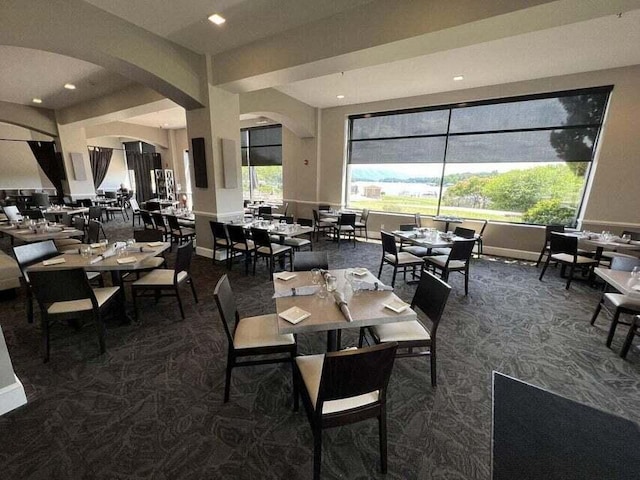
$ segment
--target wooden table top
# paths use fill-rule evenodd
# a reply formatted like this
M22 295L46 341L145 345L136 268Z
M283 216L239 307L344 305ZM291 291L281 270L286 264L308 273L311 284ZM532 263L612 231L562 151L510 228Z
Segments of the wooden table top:
M634 290L633 286L640 285L640 281L638 281L631 276L631 272L615 270L601 267L596 267L593 272L607 283L623 294L636 299L640 299L640 290Z
M348 287L345 296L353 321L349 322L344 317L331 294L324 299L314 295L276 298L276 308L278 314L292 307L296 306L310 313L310 317L294 325L278 317L278 328L280 333L294 333L313 332L351 328L356 328L394 322L416 320L416 312L409 308L398 314L383 305L399 298L391 291L361 291L353 294ZM313 285L311 279L311 272L293 272L296 276L290 280L284 281L274 277L274 288L276 292L289 290L296 287ZM345 292L345 270L329 270L338 280L338 291ZM372 283L378 281L374 275L368 272L366 276L360 277L360 280Z
M34 233L30 228L26 228L10 226L0 226L0 232L4 233L26 243L30 243L47 240L63 239L67 238L83 236L84 232L71 227L66 227L58 226L50 227L49 231L38 233Z

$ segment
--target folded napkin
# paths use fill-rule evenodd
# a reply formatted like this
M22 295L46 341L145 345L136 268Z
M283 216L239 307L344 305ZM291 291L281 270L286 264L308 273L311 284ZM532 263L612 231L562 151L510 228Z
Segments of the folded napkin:
M346 320L350 322L353 321L348 305L342 293L337 290L333 292L333 296L335 301Z
M393 287L385 285L379 282L371 282L361 281L356 287L356 291L393 291Z
M66 262L65 258L61 257L56 257L58 258L54 258L47 260L45 260L42 262L44 266L56 265L57 264L66 263Z
M118 258L117 261L118 264L125 264L134 263L138 260L134 257L126 257L122 258Z
M313 285L311 286L303 286L295 288L279 291L274 294L272 298L278 298L296 296L306 296L313 295L319 291L320 287L321 286Z
M95 257L91 259L89 263L92 265L110 257L115 255L116 253L115 248L111 247L106 251L102 254Z
M615 237L612 242L624 244L629 244L631 240L629 239L624 239L620 237Z
M158 247L163 245L163 242L159 241L155 242L150 242L146 244L150 247Z

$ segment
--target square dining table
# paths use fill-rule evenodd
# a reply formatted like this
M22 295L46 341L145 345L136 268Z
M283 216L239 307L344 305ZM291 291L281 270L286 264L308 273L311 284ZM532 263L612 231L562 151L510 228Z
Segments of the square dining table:
M331 294L324 298L314 295L300 295L276 298L276 308L278 316L278 327L279 333L303 333L328 331L327 351L334 351L339 349L337 331L349 328L357 328L401 321L411 321L417 318L415 311L410 308L398 313L384 306L399 299L393 291L359 291L355 293L347 285L345 275L346 269L329 270L329 273L337 278L337 291L343 292L353 321L347 321ZM291 273L296 276L285 281L278 278L278 274L274 274L274 292L284 292L298 287L313 286L311 272L301 271ZM281 313L294 306L311 313L309 317L294 325L280 317ZM366 274L357 279L372 284L376 282L382 283L368 270Z
M65 239L75 237L80 237L84 236L84 232L74 228L60 225L49 227L45 230L38 232L34 232L31 228L12 225L0 226L0 232L10 236L25 243L30 243L48 240Z

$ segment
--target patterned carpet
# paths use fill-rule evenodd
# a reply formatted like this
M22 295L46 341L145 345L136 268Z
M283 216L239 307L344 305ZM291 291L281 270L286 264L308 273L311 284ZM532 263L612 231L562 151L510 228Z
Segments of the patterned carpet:
M201 257L194 257L193 274L200 301L197 305L187 290L184 295L187 319L182 322L174 300L144 301L140 325L108 324L107 353L99 356L94 331L89 325L79 331L63 325L53 329L50 363L41 363L39 328L25 322L24 297L0 302L0 319L17 375L23 383L30 403L0 418L0 471L6 479L306 479L312 476L312 435L305 413L291 411L291 372L285 365L237 369L234 373L229 404L222 403L227 345L213 299L213 286L226 269ZM605 313L594 328L588 324L600 292L579 281L567 292L557 270L550 269L542 283L537 278L539 271L527 263L485 258L473 262L469 297L464 297L462 275L451 276L452 291L439 331L438 388L430 387L428 361L418 358L398 359L392 375L388 400L389 474L380 475L376 421L369 421L324 432L322 475L324 479L489 479L491 467L491 371L497 370L639 423L640 351L633 347L626 362L617 356L627 327L620 327L611 350L604 346L608 324ZM244 276L239 262L229 276L243 317L275 311L267 270L260 264L257 276ZM364 266L377 273L381 251L379 243L358 243L356 249L322 240L315 246L328 251L332 268ZM298 336L301 353L322 352L326 338L319 334ZM111 240L131 237L131 224L113 221L105 224ZM409 302L416 287L397 281L397 295ZM343 344L354 344L357 331L343 335ZM0 247L7 252L10 242L0 238ZM382 274L382 281L390 282L390 269Z

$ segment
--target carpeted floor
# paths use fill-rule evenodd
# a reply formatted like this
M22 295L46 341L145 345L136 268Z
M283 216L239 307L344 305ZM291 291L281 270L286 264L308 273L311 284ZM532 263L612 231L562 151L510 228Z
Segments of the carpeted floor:
M222 404L227 344L213 299L214 284L227 269L201 257L194 257L193 274L200 301L197 305L187 290L184 295L187 320L181 321L175 300L144 301L141 324L108 326L107 353L99 356L94 331L90 325L78 332L64 325L53 330L50 363L42 364L38 327L25 323L24 298L0 302L0 319L17 375L23 381L29 404L0 418L0 477L8 479L306 479L312 476L312 434L304 412L292 412L290 369L284 365L237 369L234 373L230 403ZM389 473L380 475L376 421L369 421L328 431L324 433L322 475L326 479L490 479L491 465L491 373L494 369L587 404L640 423L640 351L633 347L626 362L617 356L627 327L620 327L612 349L605 348L607 318L604 313L594 328L588 323L600 293L579 281L567 292L557 270L550 269L542 283L537 278L539 271L528 263L485 258L473 262L469 297L463 295L462 275L451 276L452 292L439 331L438 388L430 387L428 361L418 358L397 360L392 374L388 403ZM229 275L242 316L274 312L275 307L267 271L261 264L256 277L244 275L239 263ZM354 248L321 240L315 247L329 251L331 268L365 266L377 273L381 251L380 244L361 242ZM301 353L322 352L326 337L320 334L298 336ZM131 237L131 224L113 221L105 224L111 240ZM415 287L398 280L396 292L409 302ZM343 343L354 343L357 331L343 335ZM9 240L2 238L0 248L9 251ZM390 282L390 269L382 274L382 281Z

